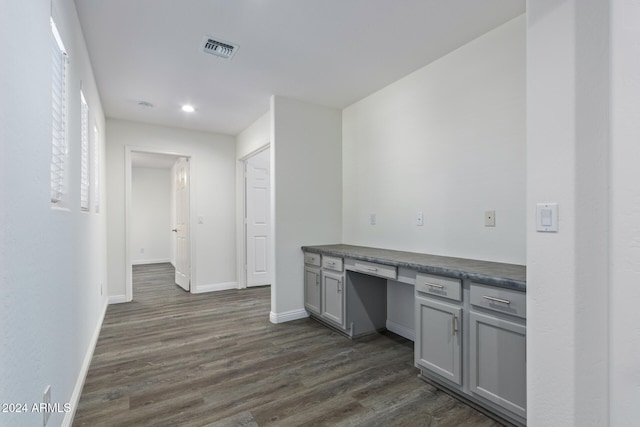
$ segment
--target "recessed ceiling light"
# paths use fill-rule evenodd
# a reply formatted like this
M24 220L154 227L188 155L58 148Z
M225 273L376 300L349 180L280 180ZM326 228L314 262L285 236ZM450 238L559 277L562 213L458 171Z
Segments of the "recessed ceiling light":
M182 107L182 111L190 113L195 111L195 108L193 106L189 105L183 105Z

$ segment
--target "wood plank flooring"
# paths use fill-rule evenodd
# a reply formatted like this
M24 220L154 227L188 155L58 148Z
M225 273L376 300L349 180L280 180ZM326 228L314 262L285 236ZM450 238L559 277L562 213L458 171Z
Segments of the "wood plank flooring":
M380 334L353 342L309 318L276 325L269 323L270 288L255 288L194 295L183 291L174 284L174 271L170 263L134 267L134 302L109 306L76 413L73 426L410 426L500 426L491 419L417 378L418 371L413 365L413 343L392 333Z

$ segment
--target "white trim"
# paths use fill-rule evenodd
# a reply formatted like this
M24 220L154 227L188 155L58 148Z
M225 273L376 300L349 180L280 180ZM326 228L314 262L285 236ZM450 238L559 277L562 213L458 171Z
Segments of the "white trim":
M201 285L197 287L192 286L191 293L196 294L218 291L227 290L238 289L238 285L237 282L227 282L225 283L221 283L205 285Z
M131 300L127 300L127 299L126 295L117 295L113 296L109 296L108 299L108 304L116 304L129 302Z
M282 313L278 313L270 312L270 322L276 324L301 319L309 317L309 313L304 309L297 309L299 310L294 310Z
M69 401L71 405L72 410L66 413L61 425L65 427L72 427L73 422L82 391L91 362L97 343L104 320L106 312L108 306L105 301L101 315L91 338L79 373L76 382L73 392Z
M132 260L132 265L143 265L152 264L165 263L169 263L173 264L169 258L164 258L162 259L154 259L136 260Z
M387 319L386 324L386 329L389 331L415 342L415 330L409 328L405 326Z

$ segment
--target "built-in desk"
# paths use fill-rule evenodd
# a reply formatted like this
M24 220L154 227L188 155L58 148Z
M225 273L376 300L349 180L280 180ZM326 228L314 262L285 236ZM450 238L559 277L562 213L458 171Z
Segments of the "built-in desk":
M388 314L392 311L410 312L413 330L401 335L414 340L415 364L424 379L448 390L475 406L516 425L526 425L526 266L348 245L302 246L305 262L305 307L311 316L352 338L387 329L396 332L389 324ZM405 298L402 308L394 307L399 298L388 298L391 289L401 289Z
M399 268L399 281L415 285L415 272L421 272L472 280L495 286L523 291L526 291L526 267L522 265L509 264L450 257L358 246L339 244L332 245L308 246L301 247L304 252L320 254L330 256L376 263Z

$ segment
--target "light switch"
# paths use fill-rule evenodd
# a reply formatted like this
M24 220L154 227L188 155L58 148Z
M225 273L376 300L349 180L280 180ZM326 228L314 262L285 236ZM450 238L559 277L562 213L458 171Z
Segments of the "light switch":
M375 213L371 213L369 216L369 221L370 225L376 225L377 220L376 215Z
M557 203L538 203L536 206L536 227L537 231L542 232L558 232L558 207Z
M204 224L204 217L201 215L200 214L197 218L198 222L198 224Z

